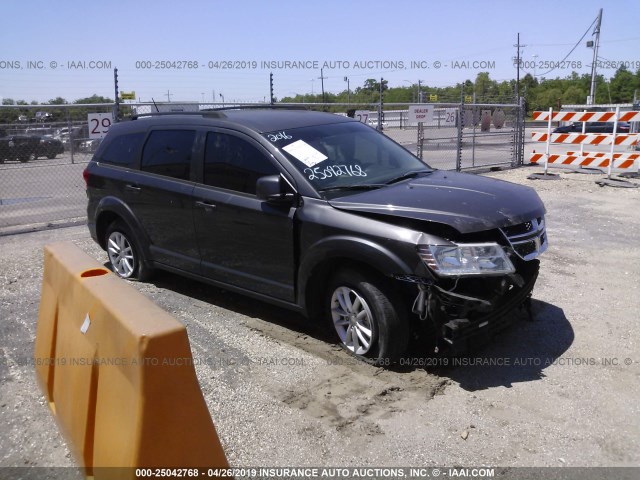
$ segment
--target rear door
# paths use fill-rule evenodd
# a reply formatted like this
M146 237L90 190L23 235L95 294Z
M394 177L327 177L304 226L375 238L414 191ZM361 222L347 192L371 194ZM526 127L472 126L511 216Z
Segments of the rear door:
M196 185L194 191L194 217L197 242L201 258L201 273L206 277L252 291L288 301L294 301L294 242L293 219L295 209L292 205L274 206L258 199L255 194L257 179L263 176L280 174L280 170L271 155L257 142L244 134L222 129L217 129L206 133L204 149L204 158L201 182Z
M192 199L194 184L192 179L194 156L197 149L197 133L195 129L183 128L152 129L143 146L139 171L131 171L123 188L126 201L141 224L149 239L149 248L154 261L173 267L196 273L200 267L193 222Z

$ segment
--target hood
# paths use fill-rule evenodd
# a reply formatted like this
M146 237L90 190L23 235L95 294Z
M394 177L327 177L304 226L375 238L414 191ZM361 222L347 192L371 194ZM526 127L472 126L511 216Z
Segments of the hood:
M436 170L430 174L378 189L332 199L328 202L337 209L383 215L404 217L449 225L462 233L470 233L519 224L543 215L545 211L544 205L533 188L472 174Z

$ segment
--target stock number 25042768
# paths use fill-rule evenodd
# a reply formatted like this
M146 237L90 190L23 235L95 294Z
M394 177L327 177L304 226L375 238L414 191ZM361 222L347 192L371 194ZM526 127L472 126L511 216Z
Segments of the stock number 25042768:
M345 176L356 177L366 177L367 173L358 165L330 165L332 166L320 167L309 167L304 169L304 173L308 175L309 180L323 180L328 178Z

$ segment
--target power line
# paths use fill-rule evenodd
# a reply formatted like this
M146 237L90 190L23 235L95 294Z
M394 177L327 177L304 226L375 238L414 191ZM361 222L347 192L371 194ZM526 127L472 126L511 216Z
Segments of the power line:
M569 52L561 61L556 64L561 65L573 52L582 41L589 32L598 19L600 17L598 16L592 23L588 28L583 35ZM541 77L556 70L556 69L560 67L555 67L550 70L541 74L538 75L541 76Z

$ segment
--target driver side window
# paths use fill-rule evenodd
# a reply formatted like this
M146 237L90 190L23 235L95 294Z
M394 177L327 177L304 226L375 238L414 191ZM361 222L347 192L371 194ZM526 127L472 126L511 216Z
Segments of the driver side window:
M208 132L206 141L204 165L204 184L244 193L255 195L256 191L256 183L258 178L269 175L278 175L279 171L265 154L245 140L233 135L217 132Z

